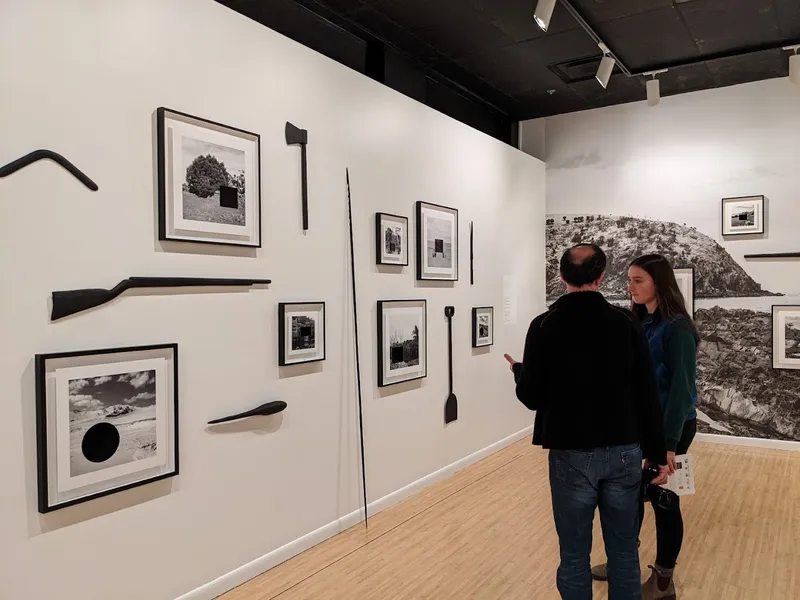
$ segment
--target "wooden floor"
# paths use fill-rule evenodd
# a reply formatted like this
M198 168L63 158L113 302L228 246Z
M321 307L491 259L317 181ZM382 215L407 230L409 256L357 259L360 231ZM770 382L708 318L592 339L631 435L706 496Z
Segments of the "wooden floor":
M507 600L558 599L554 577L558 562L558 545L552 519L547 473L547 453L524 439L394 507L370 518L368 532L361 523L220 597L224 600ZM679 599L776 600L800 598L800 453L695 443L697 495L682 500L686 537L676 573ZM649 507L642 533L641 555L643 578L655 555L653 516ZM599 521L596 517L593 559L604 560ZM607 585L597 582L594 598L607 598Z

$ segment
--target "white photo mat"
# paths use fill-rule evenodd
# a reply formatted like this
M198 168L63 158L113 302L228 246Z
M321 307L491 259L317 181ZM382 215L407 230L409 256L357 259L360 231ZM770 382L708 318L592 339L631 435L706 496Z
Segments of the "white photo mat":
M170 239L183 239L191 241L218 241L229 244L260 245L260 159L259 142L251 136L236 131L230 132L227 128L166 110L163 123L164 140L166 203L165 211L167 234ZM184 137L245 152L245 222L244 226L201 221L184 218L183 192L182 187L187 167L183 159L183 141Z
M176 439L173 435L176 429L175 364L176 356L169 347L153 347L120 352L78 354L74 356L46 357L43 376L44 396L42 400L46 431L44 446L46 457L47 504L50 510L109 493L177 473L177 454ZM69 385L70 380L93 378L141 371L155 371L156 454L152 457L128 462L71 477L69 416L70 408Z
M691 268L675 268L674 272L678 286L684 298L686 310L690 316L694 317L694 270Z
M750 196L752 197L730 198L723 199L722 224L723 235L731 235L760 234L764 232L764 196ZM732 222L736 214L747 212L749 208L752 208L754 213L754 221L752 225L744 225L734 226Z
M379 264L385 264L408 265L408 221L406 218L388 214L380 213L379 218L380 225L379 229L380 253ZM399 255L386 252L385 234L387 227L395 227L400 229L401 251Z
M310 302L308 303L279 303L279 316L283 321L281 326L283 334L282 347L283 366L325 359L326 342L325 335L325 304L320 302ZM310 348L292 349L293 317L308 317L314 321L314 346Z
M389 385L419 378L426 376L427 362L427 330L426 303L422 300L413 300L409 301L384 301L379 304L381 339L383 346L380 353L380 385ZM419 330L418 355L418 364L391 370L391 347L392 321L393 317L397 319L412 320Z
M800 369L800 358L790 358L786 356L786 341L787 318L796 319L800 324L800 306L789 305L783 306L777 305L773 307L773 368L780 369Z

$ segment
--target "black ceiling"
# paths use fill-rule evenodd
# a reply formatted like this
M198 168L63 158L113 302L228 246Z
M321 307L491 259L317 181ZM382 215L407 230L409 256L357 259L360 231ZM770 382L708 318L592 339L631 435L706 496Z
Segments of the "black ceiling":
M606 90L593 79L602 51L560 1L546 34L532 20L536 0L216 0L245 15L432 106L512 144L515 121L645 99L644 77L629 77L616 68ZM634 74L674 67L660 76L662 96L788 75L788 54L780 47L800 43L800 0L571 0L572 7L609 47L628 70Z

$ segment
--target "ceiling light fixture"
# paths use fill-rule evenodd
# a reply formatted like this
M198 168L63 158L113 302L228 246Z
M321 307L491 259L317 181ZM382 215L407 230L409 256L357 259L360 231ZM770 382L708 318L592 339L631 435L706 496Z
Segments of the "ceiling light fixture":
M800 54L797 53L800 51L800 45L794 45L792 46L784 47L783 50L789 50L794 51L794 54L789 57L789 78L791 83L800 85Z
M652 79L646 81L647 102L648 106L655 106L659 104L661 98L660 93L660 81L656 77L656 75L667 72L667 69L660 70L644 73L643 76L652 76Z
M598 45L603 52L604 56L601 60L597 71L596 78L603 88L607 88L610 77L616 63L615 59L609 55L610 51L606 45L601 41Z
M534 19L539 27L546 33L556 5L556 0L538 0L534 13Z

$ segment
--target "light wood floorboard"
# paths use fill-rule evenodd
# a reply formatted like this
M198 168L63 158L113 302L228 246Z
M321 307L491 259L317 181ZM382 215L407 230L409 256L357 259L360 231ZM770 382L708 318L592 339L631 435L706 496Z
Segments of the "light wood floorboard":
M558 563L558 543L553 524L547 470L547 453L526 438L371 518L368 531L359 524L220 597L224 600L505 600L558 599L554 576ZM676 575L679 599L772 600L794 600L800 597L800 453L695 443L697 496L682 499L686 536ZM655 533L652 513L649 508L642 531L641 561L644 579L655 556ZM593 562L604 561L599 518L595 519ZM594 583L596 599L607 599L607 585Z

